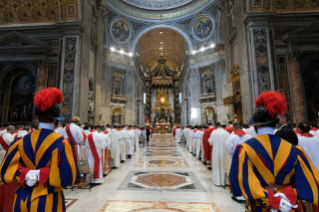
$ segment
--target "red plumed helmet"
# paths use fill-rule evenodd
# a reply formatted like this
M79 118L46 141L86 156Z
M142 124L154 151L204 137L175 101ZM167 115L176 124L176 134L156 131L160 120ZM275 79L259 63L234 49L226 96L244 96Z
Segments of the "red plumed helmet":
M255 104L256 108L263 106L265 107L269 114L273 119L275 118L276 114L282 115L286 113L287 111L287 107L285 95L283 93L274 91L267 91L269 92L264 92L256 99Z
M56 88L48 88L39 91L34 98L34 103L37 109L44 112L48 110L50 108L56 103L60 105L61 104L63 100L63 96L62 91Z

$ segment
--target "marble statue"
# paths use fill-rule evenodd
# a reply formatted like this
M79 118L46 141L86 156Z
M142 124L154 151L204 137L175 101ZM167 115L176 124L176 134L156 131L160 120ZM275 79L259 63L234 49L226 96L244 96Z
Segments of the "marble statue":
M235 12L235 7L233 1L230 1L230 8L229 12L228 17L231 18L232 22L232 27L235 28L236 28Z
M151 68L147 67L146 72L146 76L149 77L151 76L150 69Z
M213 118L214 115L211 110L208 110L207 115L208 123L213 123L214 119Z

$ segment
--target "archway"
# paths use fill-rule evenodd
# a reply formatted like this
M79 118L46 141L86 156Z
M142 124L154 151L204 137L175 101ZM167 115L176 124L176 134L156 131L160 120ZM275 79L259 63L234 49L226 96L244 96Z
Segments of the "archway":
M153 30L162 28L165 29L170 29L175 31L180 34L184 38L187 43L189 50L189 52L192 52L194 48L192 40L188 33L181 28L180 27L169 24L158 24L145 28L138 32L137 33L133 41L132 50L133 53L136 53L136 50L138 43L143 35Z
M33 99L36 89L36 81L33 75L32 75L25 70L20 70L18 74L13 77L10 83L9 87L9 91L7 100L6 115L6 122L11 123L31 123L33 118Z
M172 70L178 69L179 71L181 68L186 54L189 50L188 44L184 37L178 31L168 28L157 28L144 33L143 35L139 40L135 48L135 53L141 56L139 58L144 71L153 70L157 66L159 58L162 57L166 60L166 65Z

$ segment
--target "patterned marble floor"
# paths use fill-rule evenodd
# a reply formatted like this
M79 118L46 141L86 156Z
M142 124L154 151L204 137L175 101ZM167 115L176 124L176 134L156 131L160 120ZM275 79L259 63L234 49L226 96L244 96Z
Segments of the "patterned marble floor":
M153 201L155 202L149 201L150 202L142 201L108 201L105 205L101 210L100 212L120 212L124 211L155 212L176 212L174 211L181 212L219 212L219 211L215 204L209 203L194 203L172 202L161 202Z
M105 178L103 184L93 188L92 191L79 189L73 190L65 190L65 196L69 201L67 212L154 212L237 212L244 211L244 207L231 200L228 188L217 187L212 184L211 177L212 173L197 159L188 152L185 147L175 143L171 136L154 135L152 141L149 146L141 147L139 151L135 152L132 158L123 163L118 169L114 170Z
M148 167L167 168L189 168L189 166L185 159L181 158L147 158L143 157L138 161L134 167Z

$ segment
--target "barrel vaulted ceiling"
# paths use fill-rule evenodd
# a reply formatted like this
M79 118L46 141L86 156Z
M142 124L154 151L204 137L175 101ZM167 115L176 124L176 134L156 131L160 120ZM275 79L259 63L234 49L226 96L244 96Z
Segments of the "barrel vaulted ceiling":
M158 28L148 32L142 36L137 44L136 53L140 55L140 60L145 72L148 66L152 70L157 64L157 62L160 58L162 56L167 60L167 64L173 71L176 65L179 71L183 63L186 53L188 50L188 45L183 36L177 32L171 29L165 28Z

